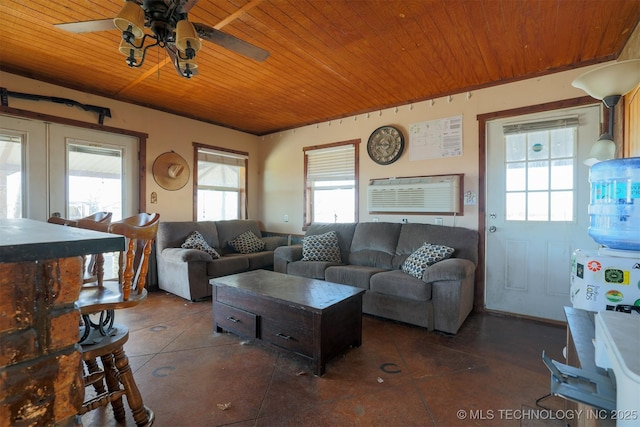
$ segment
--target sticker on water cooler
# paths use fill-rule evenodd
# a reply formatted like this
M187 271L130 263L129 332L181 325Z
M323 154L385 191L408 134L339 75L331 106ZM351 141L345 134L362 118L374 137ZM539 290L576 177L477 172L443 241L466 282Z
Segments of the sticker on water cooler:
M624 297L622 293L620 291L616 290L609 290L605 295L605 296L609 301L617 303L622 301Z
M587 267L590 271L595 272L601 270L602 266L600 262L596 260L592 260L587 263Z
M576 270L576 276L582 279L584 278L584 265L579 263L577 263Z
M614 268L606 268L604 271L604 279L606 283L612 284L629 285L630 283L630 272Z

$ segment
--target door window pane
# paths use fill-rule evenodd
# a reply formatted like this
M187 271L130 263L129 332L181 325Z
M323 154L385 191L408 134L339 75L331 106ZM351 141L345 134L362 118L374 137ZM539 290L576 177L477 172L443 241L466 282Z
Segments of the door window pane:
M527 189L530 191L543 190L547 190L549 187L549 165L547 161L537 161L528 163L528 168Z
M112 220L122 219L123 194L123 150L119 148L110 148L100 147L78 143L69 143L67 147L68 161L67 218L72 219L77 219L99 211L112 212Z
M23 217L23 189L24 185L23 174L24 169L23 164L23 136L4 134L0 134L0 218L4 219L9 218L19 218Z
M506 219L514 221L522 221L526 219L526 192L519 192L517 193L506 193Z
M505 188L506 194L505 219L517 221L525 220L532 221L573 221L574 203L575 158L574 158L577 134L577 119L568 126L568 121L556 121L510 125L504 126L505 138Z

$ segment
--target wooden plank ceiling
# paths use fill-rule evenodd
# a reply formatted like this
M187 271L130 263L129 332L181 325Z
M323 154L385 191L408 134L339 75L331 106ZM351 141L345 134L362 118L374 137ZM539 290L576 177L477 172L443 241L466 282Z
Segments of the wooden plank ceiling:
M122 0L0 0L0 69L28 77L225 126L258 135L481 88L617 58L640 19L640 0L223 0L199 0L189 12L189 21L207 24L271 52L264 62L254 61L205 40L197 56L199 74L188 81L178 75L162 49L151 49L143 67L131 70L117 49L121 34L116 30L76 34L56 28L53 24L115 17L123 4Z

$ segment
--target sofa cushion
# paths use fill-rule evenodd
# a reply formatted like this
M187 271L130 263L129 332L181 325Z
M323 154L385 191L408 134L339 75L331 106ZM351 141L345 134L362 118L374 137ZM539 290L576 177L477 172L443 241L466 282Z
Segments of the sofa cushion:
M321 261L297 261L287 264L287 274L303 277L315 279L325 280L325 270L331 266L338 265L337 263L333 263Z
M345 262L348 260L351 245L354 233L357 223L312 223L307 229L304 236L318 235L333 231L338 235L338 243L340 248L341 260Z
M193 231L182 244L180 248L187 249L194 249L202 251L208 253L214 259L220 258L219 253L212 247L208 244L202 235L199 231Z
M371 267L378 267L382 269L392 269L392 262L401 228L401 223L372 222L370 223L358 223L355 230L352 241L348 260L349 264L366 266Z
M432 285L403 272L400 270L393 270L375 274L371 277L370 284L370 291L408 299L424 301L430 300L432 296Z
M402 225L395 256L393 260L393 268L399 269L407 257L426 242L434 244L445 245L457 249L452 257L468 259L477 266L478 240L479 236L477 231L461 227L451 227L431 224L411 223L402 224Z
M422 246L411 254L403 263L401 267L402 271L419 279L422 278L426 268L438 262L451 257L455 250L456 249L443 245L436 245L425 242Z
M262 269L273 269L274 257L272 251L261 251L255 253L245 254L244 256L248 259L249 265L249 270Z
M307 236L303 240L303 256L302 261L321 261L333 263L341 263L340 248L338 242L338 237L335 231L331 231L324 234Z
M218 236L216 223L212 221L179 221L175 222L167 221L161 221L158 226L158 230L156 238L156 248L159 254L166 248L179 248L193 231L197 231L203 236L205 241L213 248L221 248Z
M207 263L207 273L208 277L219 277L238 273L246 271L249 269L249 262L248 257L238 254L233 255L226 255Z
M216 221L215 225L218 235L218 244L215 248L220 248L220 254L224 256L228 253L237 253L230 247L228 242L234 239L246 231L251 231L256 236L261 238L262 234L258 222L254 220L239 220L224 220Z
M233 239L228 241L228 245L238 252L242 254L246 254L258 252L262 251L265 247L265 243L249 229Z
M354 265L341 265L339 266L329 266L325 271L325 280L336 283L353 286L368 290L370 286L370 280L372 276L385 270L380 268Z

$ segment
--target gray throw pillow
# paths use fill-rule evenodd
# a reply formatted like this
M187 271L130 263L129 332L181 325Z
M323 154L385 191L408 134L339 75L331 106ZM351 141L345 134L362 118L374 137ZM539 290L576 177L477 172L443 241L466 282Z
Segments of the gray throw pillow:
M303 256L302 261L320 261L338 263L342 263L337 233L334 230L323 234L306 236L303 240Z
M427 267L428 267L440 261L451 257L455 250L456 249L443 245L437 245L424 242L423 246L422 246L412 253L403 263L401 267L402 271L416 278L421 279Z
M254 253L262 251L265 247L265 243L250 230L248 230L228 242L229 246L233 248L237 252L244 254Z
M203 251L211 255L213 259L217 259L221 257L218 252L207 243L202 235L197 231L193 231L187 238L181 246L184 249L195 249Z

